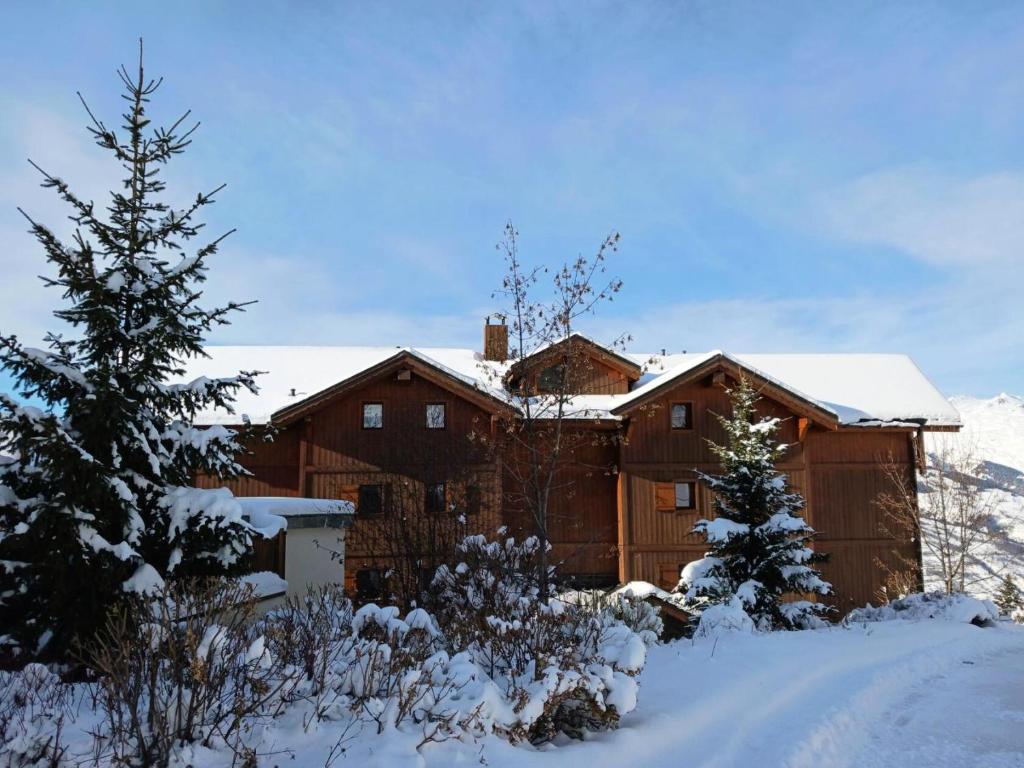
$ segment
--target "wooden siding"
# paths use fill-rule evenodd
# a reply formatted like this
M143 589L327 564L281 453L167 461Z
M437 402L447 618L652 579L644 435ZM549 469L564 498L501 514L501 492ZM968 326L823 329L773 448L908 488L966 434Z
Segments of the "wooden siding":
M558 490L551 498L548 514L548 528L552 546L552 561L559 564L560 574L582 577L596 583L612 583L616 581L618 570L617 534L616 471L618 448L615 431L585 427L567 434L564 444L572 447L555 480ZM532 520L517 501L520 491L511 475L507 473L504 479L503 519L511 534L518 538L531 535L534 529Z
M279 431L272 442L249 442L244 445L246 453L237 459L251 474L241 476L225 483L205 476L197 477L196 484L199 488L228 487L236 496L273 496L294 497L303 495L299 482L298 464L299 460L300 428L296 426Z
M778 437L791 446L777 467L788 476L791 487L804 495L807 505L804 516L820 534L814 546L832 557L823 570L836 591L830 602L843 609L877 599L885 577L877 562L894 563L894 551L916 559L915 544L887 537L875 499L889 484L880 462L892 458L914 472L912 444L908 430L843 428L829 431L810 425L780 403L765 397L759 404L761 414L782 419ZM702 556L706 548L700 537L690 533L697 518L713 518L712 495L698 482L696 510L665 509L657 497L659 484L695 479L698 471L716 473L720 467L707 441L723 442L726 437L715 415L731 412L727 393L708 379L679 386L632 414L620 460L621 548L620 579L649 581L669 589L677 583L679 567ZM675 402L692 403L692 430L671 430L670 407Z
M594 440L584 440L560 481L563 488L552 501L551 522L553 561L561 563L561 572L603 581L643 579L667 587L675 586L680 566L703 555L705 544L690 532L698 517L712 515L712 500L704 485L696 483L696 509L675 511L657 503L657 485L695 479L698 471L713 473L720 469L707 441L726 438L714 415L729 413L728 395L708 377L670 390L630 415L621 445L613 432L594 424ZM315 498L352 498L361 483L421 484L445 479L451 466L470 471L483 494L482 513L467 522L473 532L491 533L503 523L518 537L532 533L532 525L510 500L509 476L469 434L493 434L490 413L416 373L403 382L392 371L335 397L304 419L280 431L275 441L246 447L251 453L240 460L253 474L226 484L238 495L308 496ZM799 418L783 404L766 398L759 406L764 414L781 418L780 439L792 445L778 466L807 500L806 518L821 533L815 546L833 558L823 569L836 588L832 602L841 609L877 600L884 574L875 561L894 562L894 552L916 559L915 544L886 537L875 501L888 482L879 462L892 458L914 473L913 431L902 429L824 429ZM368 550L367 540L375 534L373 521L359 517L347 535L347 572L370 565L385 566ZM625 391L620 373L597 362L591 391ZM670 406L675 401L692 405L692 430L670 429ZM362 403L384 403L384 429L362 429ZM441 430L426 429L425 404L438 402L446 404L446 427ZM220 484L198 477L201 488Z

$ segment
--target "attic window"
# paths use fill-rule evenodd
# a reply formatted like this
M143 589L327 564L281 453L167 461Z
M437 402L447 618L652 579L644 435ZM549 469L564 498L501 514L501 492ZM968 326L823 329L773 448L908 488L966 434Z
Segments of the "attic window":
M551 392L556 391L562 386L563 372L563 365L553 365L542 370L539 374L537 387L539 391L546 392Z
M688 430L692 429L692 403L684 402L686 403L672 403L670 411L671 426L672 430Z
M446 425L446 407L444 403L427 403L425 411L426 421L426 427L429 429L444 429Z
M362 424L363 429L383 429L383 403L375 402L377 403L363 403Z

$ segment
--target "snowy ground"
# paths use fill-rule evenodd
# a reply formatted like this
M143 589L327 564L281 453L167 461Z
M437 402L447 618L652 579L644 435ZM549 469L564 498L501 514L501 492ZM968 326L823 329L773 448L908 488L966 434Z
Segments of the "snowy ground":
M640 704L618 731L594 736L585 743L566 742L540 750L489 739L479 743L430 745L416 755L405 738L357 739L340 763L376 766L419 765L423 766L486 765L498 768L577 765L589 768L636 766L774 767L849 766L880 768L911 766L1024 766L1024 628L1009 625L987 628L936 620L887 622L815 631L761 635L725 635L717 641L683 642L652 648L642 682ZM322 765L308 752L290 765Z

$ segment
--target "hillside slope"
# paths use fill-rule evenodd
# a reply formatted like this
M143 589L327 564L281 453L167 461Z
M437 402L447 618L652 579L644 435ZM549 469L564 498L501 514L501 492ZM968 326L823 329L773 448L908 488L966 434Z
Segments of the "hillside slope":
M978 463L973 479L984 489L984 498L991 511L989 531L993 536L970 565L967 586L969 592L982 596L993 596L1005 572L1013 573L1020 587L1024 588L1024 398L1005 393L990 399L961 396L951 398L952 403L960 412L965 426L959 434L929 433L926 446L930 454L940 452L946 447L969 452ZM926 578L931 586L937 586L926 557Z

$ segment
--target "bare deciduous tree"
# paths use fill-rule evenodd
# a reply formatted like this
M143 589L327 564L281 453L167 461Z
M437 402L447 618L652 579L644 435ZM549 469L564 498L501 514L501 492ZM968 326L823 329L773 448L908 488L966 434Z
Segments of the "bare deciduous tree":
M383 586L388 603L400 606L406 610L422 605L424 595L437 568L444 564L451 564L458 544L471 532L478 532L489 505L490 489L483 486L477 477L465 467L447 467L444 474L433 474L442 480L425 482L409 476L395 476L389 484L382 512L377 519L363 521L363 543L361 555L386 565L386 577Z
M996 535L990 529L992 505L984 492L983 482L979 478L978 462L971 449L944 442L928 458L928 465L919 482L913 471L890 455L882 463L889 490L880 493L875 502L883 514L883 533L896 539L919 542L926 566L932 565L946 593L963 592L970 582L968 565L979 555L980 549ZM895 553L897 565L887 567L889 580L900 590L917 581L918 563L902 554Z
M506 299L511 341L507 367L499 374L501 387L508 393L511 408L502 416L494 445L501 453L503 469L511 487L502 488L506 503L526 517L541 544L537 578L541 600L548 600L550 571L548 551L553 493L567 493L579 472L577 456L596 440L616 439L582 427L596 416L577 395L595 368L591 354L587 353L592 343L577 333L576 324L581 317L595 313L598 306L611 301L623 286L621 279L607 276L605 259L617 250L620 235L614 232L605 238L591 258L581 255L555 269L544 266L526 267L519 254L517 230L509 223L497 248L504 258L506 271L501 288L495 295ZM622 348L628 337L620 337L610 346ZM592 471L612 471L606 467L592 467ZM541 299L535 294L550 289Z

